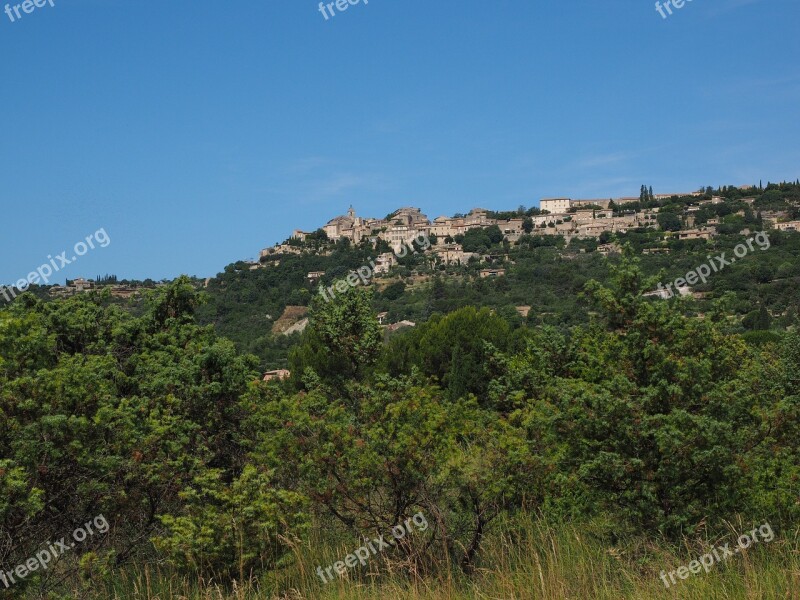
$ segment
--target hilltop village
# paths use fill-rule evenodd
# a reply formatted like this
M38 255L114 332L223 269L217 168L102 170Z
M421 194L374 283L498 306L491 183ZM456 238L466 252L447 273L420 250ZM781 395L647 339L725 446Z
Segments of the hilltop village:
M800 202L789 193L784 199L776 184L766 187L748 185L683 193L653 194L652 190L642 186L639 197L598 199L543 198L537 207L504 212L475 208L466 213L429 219L419 208L403 207L382 218L361 217L352 206L345 215L334 217L315 231L295 230L287 240L260 251L259 261L239 261L237 270L253 270L278 267L286 255L331 256L336 245L345 241L354 246L370 245L376 253L374 275L386 276L400 263L397 253L408 240L428 238L430 243L418 249L431 263L440 267L478 265L474 274L479 277L503 276L509 263L508 248L521 245L558 244L562 255L567 258L586 251L607 255L621 250L621 245L633 235L645 233L641 254L669 254L672 241L709 241L726 234L766 230L800 232ZM109 289L112 297L124 300L164 284L151 281L118 281L113 276L94 280L77 279L44 288L49 297L65 297L96 290ZM323 267L304 272L305 283L314 285L325 278L326 272ZM207 288L212 278L204 278L199 284ZM789 184L788 188L796 189L799 184Z
M476 207L465 215L439 216L431 221L419 208L403 207L383 219L359 217L351 206L347 215L337 216L315 232L295 230L288 241L260 251L260 263L251 263L251 268L258 268L281 254L299 254L308 250L307 241L320 240L335 242L345 239L356 245L368 240L374 244L382 239L396 252L405 241L420 236L430 237L434 243L427 252L437 254L442 264L465 264L477 254L465 251L460 242L469 231L476 229L499 229L502 239L514 245L524 236L561 236L568 243L574 239L596 239L603 243L597 250L605 253L613 248L607 243L614 234L624 234L632 230L664 230L672 237L685 240L707 240L716 236L723 219L716 210L706 210L726 202L726 198L703 191L654 195L643 187L642 196L607 199L544 198L540 202L540 208L499 213ZM800 230L800 221L792 220L789 211L759 211L759 218L764 227L796 231ZM386 272L393 265L392 253L386 252L379 257L377 273ZM680 215L672 211L659 217L662 207L674 200L685 204ZM737 198L738 205L753 207L754 196ZM737 190L758 192L754 186L742 186ZM740 208L734 215L744 217L748 208Z

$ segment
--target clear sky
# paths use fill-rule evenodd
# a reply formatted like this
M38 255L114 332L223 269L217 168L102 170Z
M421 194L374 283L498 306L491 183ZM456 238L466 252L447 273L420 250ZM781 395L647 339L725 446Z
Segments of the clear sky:
M473 208L510 209L550 196L602 197L637 194L643 182L659 193L800 177L800 4L795 0L693 0L664 20L650 0L497 1L368 0L324 20L314 0L57 0L13 21L0 11L0 140L0 283L11 283L102 227L113 241L62 268L56 280L114 272L121 278L171 278L182 273L211 276L234 260L256 258L260 249L286 239L294 228L314 229L353 205L361 216L383 216L399 206L418 206L432 218Z

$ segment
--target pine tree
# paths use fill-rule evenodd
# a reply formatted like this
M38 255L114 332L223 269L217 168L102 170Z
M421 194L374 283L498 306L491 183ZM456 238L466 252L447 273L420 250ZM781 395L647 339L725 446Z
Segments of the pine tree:
M762 304L757 318L756 323L755 329L765 331L770 329L771 319L766 307L764 304Z

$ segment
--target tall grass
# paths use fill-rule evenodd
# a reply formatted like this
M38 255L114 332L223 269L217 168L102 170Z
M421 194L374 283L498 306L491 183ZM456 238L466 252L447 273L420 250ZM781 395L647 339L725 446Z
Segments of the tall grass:
M732 524L727 535L702 541L686 540L679 548L656 539L630 538L616 541L604 523L557 525L532 516L497 524L487 537L480 554L476 571L468 578L445 563L434 564L434 576L409 573L409 565L404 565L394 549L373 557L366 566L349 569L348 576L324 585L315 573L317 565L325 567L351 553L361 542L346 539L333 543L318 535L293 545L294 558L288 566L248 582L224 582L194 578L151 567L130 568L106 582L96 582L73 597L131 600L373 600L380 597L395 600L419 600L638 599L727 600L800 599L800 548L796 531L775 531L775 539L769 543L762 542L714 566L709 571L692 575L667 589L658 575L663 570L668 572L691 562L714 546L731 541L733 547L739 533L759 524Z

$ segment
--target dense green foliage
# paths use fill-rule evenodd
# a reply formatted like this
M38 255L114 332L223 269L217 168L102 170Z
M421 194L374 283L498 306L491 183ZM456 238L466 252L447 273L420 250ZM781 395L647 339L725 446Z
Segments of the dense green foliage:
M313 240L332 253L282 256L280 265L254 271L232 267L199 293L197 282L183 277L125 309L107 291L47 302L28 292L0 312L0 563L6 572L100 513L111 525L109 532L86 539L47 572L33 572L5 595L56 595L64 583L85 591L110 582L118 569L163 564L186 577L240 582L261 579L270 593L283 593L280 574L319 531L353 540L380 533L420 512L431 526L397 544L393 573L423 577L472 576L486 564L482 550L494 527L535 512L547 520L603 523L610 547L619 539L695 540L723 531L731 519L770 523L778 535L790 536L800 517L800 347L796 288L800 235L771 231L769 250L758 250L695 288L709 297L661 300L644 294L743 241L736 232L707 241L664 240L662 232L632 231L615 239L626 247L621 255L602 256L593 240L565 244L560 238L524 236L511 248L488 229L472 241L506 253L504 278L476 278L477 264L443 268L420 254L401 259L402 276L380 289L357 286L329 301L313 297L305 270L325 270L324 284L365 263L376 249ZM308 306L308 326L294 344L271 337L267 315L246 326L251 304L271 315L294 303ZM264 350L292 367L289 380L263 383L258 356L244 354L218 332L250 327L238 345ZM418 319L416 327L384 336L377 311ZM757 203L780 203L793 189L767 189ZM638 550L632 558L651 568L649 550ZM656 243L670 254L641 254ZM515 307L534 306L526 319Z
M185 278L152 295L142 316L128 314L99 293L46 304L29 295L0 314L0 452L0 516L3 536L13 541L0 556L4 565L20 564L45 542L102 512L111 524L111 531L75 548L72 558L91 579L126 563L165 560L186 573L240 579L272 572L291 560L289 539L305 537L312 522L355 534L379 533L419 512L430 516L430 528L398 546L408 569L431 574L447 563L469 575L480 562L480 549L494 521L533 509L556 518L604 518L618 534L676 537L716 528L737 514L767 519L778 532L798 524L800 407L800 336L794 331L750 346L728 328L721 303L704 319L683 316L681 302L654 301L641 296L651 285L631 255L613 268L607 284L588 281L583 298L591 321L567 328L528 328L483 308L466 307L432 319L382 345L367 290L356 288L329 302L316 301L295 359L298 368L289 382L259 383L254 358L239 356L231 345L194 321L202 299ZM18 584L17 590L54 584L37 573Z
M197 327L193 315L198 299L193 287L183 278L152 297L146 316L135 318L97 294L44 304L28 295L0 314L0 523L3 538L13 542L0 548L0 561L9 567L21 563L57 534L67 534L97 515L106 514L114 535L90 538L79 547L86 569L106 568L144 552L149 555L149 538L180 564L233 571L243 561L261 564L280 557L280 546L264 534L290 515L297 498L264 485L264 469L244 463L240 430L243 415L237 404L257 377L254 359L238 355L230 342L217 338L210 327ZM262 543L241 548L240 534L257 534ZM249 519L231 525L243 504L248 504Z
M724 251L730 257L734 247L747 237L742 231L764 231L762 212L779 209L794 218L800 217L800 184L770 184L764 189L740 190L734 187L711 190L706 198L682 197L654 200L646 186L648 201L616 207L618 215L644 208L660 208L659 222L669 230L690 228L684 221L684 210L716 195L726 200L717 204L705 203L692 213L696 227L715 217L721 219L719 236L708 241L674 239L655 229L635 229L613 234L606 232L598 239L573 239L568 246L560 235L523 236L514 244L504 241L497 227L470 230L459 239L464 249L490 256L487 262L445 266L429 256L407 254L377 288L372 301L374 310L388 312L389 323L405 319L418 323L437 313L446 314L465 306L489 307L513 324L569 326L589 322L587 307L578 298L588 280L607 281L612 266L619 263L620 254L600 255L597 244L629 245L639 257L642 273L666 283L684 275ZM272 326L287 305L308 306L316 295L319 283L327 286L390 249L383 243L374 248L368 244L330 243L320 236L305 243L307 253L299 255L283 254L266 260L264 269L250 270L245 262L232 265L207 284L210 301L198 310L200 323L214 323L218 332L236 343L240 351L257 354L264 369L287 367L290 350L298 341L272 332ZM783 329L795 321L800 311L796 290L800 277L800 234L770 230L770 250L758 250L693 288L704 296L682 304L684 315L708 313L714 302L726 296L730 332L762 331L766 328ZM487 281L477 276L480 268L503 267L507 276ZM494 218L517 218L539 212L521 207L515 212L488 214ZM514 318L517 306L531 306L527 319ZM308 272L325 271L325 275L318 283L309 283ZM753 198L751 204L741 199L746 196Z

